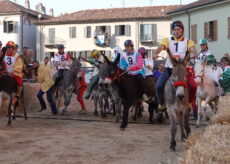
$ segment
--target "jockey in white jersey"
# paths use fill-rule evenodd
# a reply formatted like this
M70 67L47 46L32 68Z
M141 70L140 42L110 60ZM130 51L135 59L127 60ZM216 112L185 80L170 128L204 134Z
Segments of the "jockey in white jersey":
M153 57L156 59L157 58L159 53L163 50L169 50L172 55L177 59L183 59L187 53L187 52L190 53L190 56L193 57L197 56L197 53L194 42L191 40L184 38L184 26L182 22L180 21L176 21L172 23L173 36L169 38L164 38L160 44ZM163 110L165 109L164 98L164 88L167 81L170 77L172 73L173 64L169 57L170 56L167 56L165 68L165 70L159 78L156 85L156 93L159 105L159 110ZM196 92L197 87L195 82L193 78L192 84L189 83L189 88L193 93ZM196 94L189 94L194 96ZM192 100L195 98L189 98Z
M202 38L199 42L199 44L201 48L201 50L196 60L197 61L204 62L206 57L210 55L211 55L211 53L208 48L208 41L206 39Z
M64 71L70 69L71 63L71 58L69 54L70 53L65 52L64 49L64 45L58 45L57 48L58 48L58 52L55 54L54 59L54 63L58 71L58 76L55 81L55 86L61 81L63 77Z
M139 48L138 53L141 54L141 55L143 59L143 67L145 71L145 76L146 78L151 77L153 77L153 73L154 63L152 59L153 58L147 58L146 49L144 47L140 47L142 48Z

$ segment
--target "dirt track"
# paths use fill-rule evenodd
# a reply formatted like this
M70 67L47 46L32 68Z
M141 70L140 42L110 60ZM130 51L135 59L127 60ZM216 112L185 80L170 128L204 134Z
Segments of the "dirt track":
M106 163L113 164L149 164L168 163L173 164L178 162L179 153L183 151L183 144L180 140L180 130L178 130L177 137L177 152L173 152L169 151L170 132L169 125L134 124L129 124L127 129L125 131L121 131L118 129L119 125L112 122L88 122L65 120L61 120L31 119L25 121L21 118L17 118L17 119L10 128L6 126L6 118L0 117L0 164L22 164L28 164L67 164L108 164ZM76 106L79 110L77 103L71 103L70 109L74 113L67 117L67 119L71 117L93 119L99 119L92 116L91 110L87 116L81 116L76 114ZM38 113L30 113L29 116L52 116L48 110L42 114ZM91 104L89 101L87 104L88 109L93 109ZM193 131L197 130L192 125L191 125ZM54 118L60 118L63 116L54 116ZM147 120L147 118L143 118L143 120Z

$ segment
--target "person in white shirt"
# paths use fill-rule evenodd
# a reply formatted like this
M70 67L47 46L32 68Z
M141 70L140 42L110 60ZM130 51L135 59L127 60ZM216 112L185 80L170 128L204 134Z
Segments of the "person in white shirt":
M71 62L70 64L71 58L68 52L65 52L64 49L65 48L63 44L57 46L58 50L59 51L55 54L54 61L55 65L58 71L58 76L55 81L55 86L62 80L63 76L65 70L70 69Z
M142 48L139 48L138 53L141 54L141 55L143 59L143 67L145 71L145 77L153 77L153 73L154 63L152 59L151 58L147 58L146 49L144 47L140 47Z
M201 50L197 58L197 61L202 62L204 62L206 57L210 55L211 55L211 53L209 49L208 48L208 41L206 39L202 38L199 42L199 44L201 48Z

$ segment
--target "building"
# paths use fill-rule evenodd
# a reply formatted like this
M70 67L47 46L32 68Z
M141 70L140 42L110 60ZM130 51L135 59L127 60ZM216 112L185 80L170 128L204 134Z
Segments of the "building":
M59 44L63 44L72 56L77 56L80 54L85 57L94 49L97 49L109 56L112 54L114 48L117 46L123 47L124 41L130 39L134 41L135 47L136 49L142 46L148 50L148 54L151 55L158 45L160 40L165 37L170 37L170 30L171 18L165 13L182 6L175 5L173 6L160 6L146 7L124 8L98 9L94 10L86 10L60 16L38 22L37 23L37 51L40 56L39 60L43 60L44 56L53 56L56 51L55 47Z
M168 14L172 19L173 21L177 20L181 20L184 24L185 28L185 37L189 37L197 43L198 43L201 38L206 38L209 42L209 48L218 60L226 53L230 53L230 0L200 0L193 3L184 6L175 10L169 12ZM200 50L199 44L196 49Z
M36 11L31 10L29 0L25 0L24 6L15 3L8 0L4 0L0 1L0 39L4 46L10 39L19 45L19 49L22 53L22 48L25 46L30 48L34 50L35 52L36 48L36 27L34 23L36 21L38 21L38 15L41 15L41 19L45 19L49 17L48 15L42 14Z

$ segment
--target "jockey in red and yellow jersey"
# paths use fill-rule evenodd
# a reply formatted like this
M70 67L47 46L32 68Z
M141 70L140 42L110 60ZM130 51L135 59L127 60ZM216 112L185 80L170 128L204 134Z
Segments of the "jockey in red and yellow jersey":
M23 62L20 56L20 54L15 51L15 43L11 41L10 41L6 43L7 50L4 59L4 61L6 65L6 72L12 75L15 79L17 83L17 90L16 97L19 97L21 95L22 87L22 80Z

